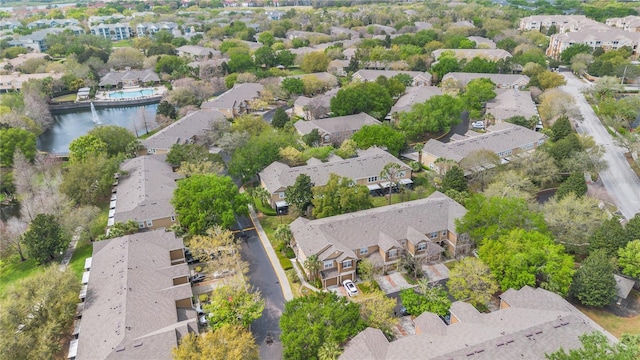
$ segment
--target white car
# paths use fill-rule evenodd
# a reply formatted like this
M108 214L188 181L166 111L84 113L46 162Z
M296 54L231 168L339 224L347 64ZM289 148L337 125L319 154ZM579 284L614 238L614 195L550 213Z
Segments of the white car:
M484 129L485 127L484 122L482 121L476 121L471 124L471 127L474 129Z
M354 296L358 295L358 290L352 280L344 280L343 283L343 285L346 291L349 296Z

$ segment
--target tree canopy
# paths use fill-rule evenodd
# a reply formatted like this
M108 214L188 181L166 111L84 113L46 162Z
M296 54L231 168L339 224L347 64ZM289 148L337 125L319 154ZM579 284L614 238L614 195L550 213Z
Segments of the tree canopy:
M566 254L562 245L555 244L552 239L545 235L536 231L528 231L521 229L513 229L507 234L500 236L497 240L485 241L480 247L478 252L481 260L487 264L498 281L503 291L512 288L518 289L525 285L541 287L565 296L568 292L572 281L574 264L573 259L570 255Z
M25 244L27 256L33 259L40 264L53 259L58 254L66 250L69 240L65 235L62 228L54 215L46 214L38 214L29 225L28 229L23 235L23 244Z
M229 177L212 174L210 175L195 175L179 181L172 200L181 225L192 234L202 234L207 229L216 225L227 228L236 223L236 215L248 214L248 201L246 197L238 192L238 188Z
M16 149L19 149L28 160L33 161L36 153L36 136L32 133L26 130L18 128L0 128L0 166L12 166L14 154Z
M492 297L499 289L498 285L495 278L491 273L489 267L480 260L474 257L467 257L462 260L450 271L450 275L447 286L452 296L461 301L466 301L475 306L486 306L490 301Z
M575 273L573 282L571 286L571 293L584 305L598 307L602 307L611 304L614 300L617 292L616 288L617 286L616 281L613 275L614 271L614 266L605 250L596 250L589 255L582 263L580 267Z
M111 157L121 154L128 154L136 147L131 143L135 144L137 141L136 137L127 129L119 126L111 125L102 125L94 128L87 133L92 135L106 144L106 154Z
M50 266L44 270L17 282L3 293L3 299L0 303L0 332L6 336L0 337L0 358L8 360L31 359L51 359L56 357L62 348L63 340L67 338L67 330L72 324L78 300L78 294L80 290L80 284L74 272L69 270L60 271L57 266Z
M551 360L636 360L640 354L637 346L629 346L622 343L612 344L606 336L600 332L596 331L579 336L583 347L579 349L572 349L567 353L565 349L561 349L551 354L546 354L546 359Z
M452 189L460 192L467 191L467 181L465 178L463 170L458 166L454 166L446 172L443 178L441 188L442 193Z
M398 157L400 153L406 146L406 139L404 135L390 126L382 124L384 125L365 125L353 135L351 139L355 142L360 149L367 149L372 146L386 147L388 152Z
M331 172L329 180L326 185L313 187L313 216L317 218L327 217L367 209L373 207L368 188L363 185L357 185L350 179L346 177L341 177Z
M203 309L209 313L208 320L213 330L221 329L224 325L237 325L248 329L252 322L260 317L264 308L265 303L261 296L259 291L249 291L242 286L232 286L226 285L224 286L215 288L211 295L209 304L204 305Z
M318 358L318 351L325 343L330 342L341 344L352 337L365 328L365 324L360 317L360 306L332 292L321 292L295 298L286 303L284 311L280 320L280 327L282 332L280 337L283 345L283 356L287 359L298 360Z
M460 118L463 107L463 102L458 98L446 94L434 96L425 102L413 105L411 111L401 113L398 126L410 139L418 139L426 133L437 133L443 131L453 125L460 123Z
M305 174L300 174L296 179L294 184L286 188L285 195L287 203L294 205L300 212L304 213L309 205L310 207L313 197L313 193L312 188L314 187L314 183L311 182L311 178Z
M103 141L97 137L91 134L86 134L75 139L70 143L69 148L69 158L71 162L76 162L81 161L85 159L90 156L97 156L101 154L106 154L107 148L107 144Z
M434 286L423 289L424 293L417 292L412 288L402 290L399 295L405 308L410 315L418 316L425 312L431 312L441 316L444 316L448 314L451 302L448 298L447 292L440 286Z
M618 250L618 264L620 267L623 274L636 278L640 278L640 240L635 240L628 243L625 247Z
M214 330L198 334L190 333L181 339L180 344L172 350L172 356L174 360L204 360L215 359L238 360L259 360L259 349L250 331L240 326L226 324Z
M379 120L384 119L389 112L393 104L393 100L387 89L383 86L374 82L364 82L362 83L355 83L343 88L339 90L335 97L331 98L330 105L331 111L337 116L345 116L364 112Z

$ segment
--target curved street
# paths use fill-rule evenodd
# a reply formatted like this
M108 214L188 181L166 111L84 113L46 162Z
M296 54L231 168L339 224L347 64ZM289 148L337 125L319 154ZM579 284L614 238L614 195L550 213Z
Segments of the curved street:
M604 159L609 166L606 170L600 172L600 177L607 191L625 218L630 219L640 211L640 180L631 168L625 157L626 149L617 145L610 134L606 130L580 90L590 85L577 78L570 72L565 71L561 74L566 78L567 84L559 89L573 96L583 118L577 127L579 133L592 136L596 143L605 147Z

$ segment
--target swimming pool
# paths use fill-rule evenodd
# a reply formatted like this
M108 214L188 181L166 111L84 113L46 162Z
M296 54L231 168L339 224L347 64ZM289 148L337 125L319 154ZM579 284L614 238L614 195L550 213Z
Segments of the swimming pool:
M156 90L152 89L140 89L142 90L128 91L113 91L109 93L109 98L114 99L134 98L138 97L154 95Z

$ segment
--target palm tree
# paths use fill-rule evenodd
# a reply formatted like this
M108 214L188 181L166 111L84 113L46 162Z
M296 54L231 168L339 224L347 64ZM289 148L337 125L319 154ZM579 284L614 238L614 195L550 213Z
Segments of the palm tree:
M422 151L424 148L425 144L423 143L417 143L414 145L414 149L418 152L418 161L422 167Z
M284 242L287 246L291 246L291 241L293 238L292 233L289 227L289 225L282 225L282 224L278 226L274 232L274 237L279 241L280 241Z
M391 205L391 195L393 187L401 170L401 166L396 163L388 163L383 169L380 174L380 179L385 179L389 181L389 192L388 197L389 201L389 205Z
M316 254L309 256L304 262L304 266L308 272L310 277L310 280L318 278L317 277L317 275L321 268L321 263L317 255Z

